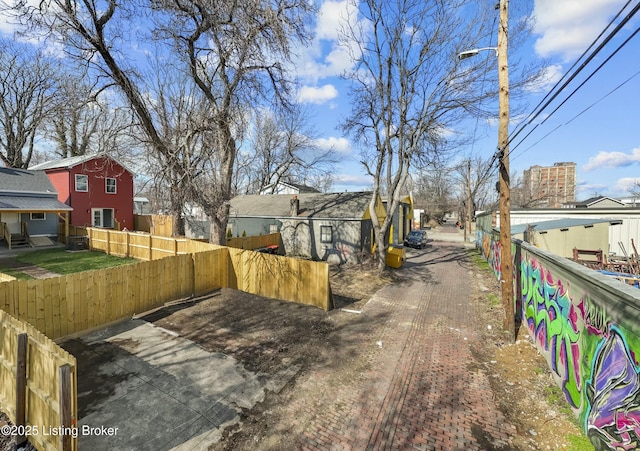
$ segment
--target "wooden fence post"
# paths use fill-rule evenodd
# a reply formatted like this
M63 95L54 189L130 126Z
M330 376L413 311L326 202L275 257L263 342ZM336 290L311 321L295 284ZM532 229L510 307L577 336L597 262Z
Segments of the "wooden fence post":
M110 240L110 231L108 230L105 232L107 233L107 237L106 242L107 240L107 246L106 253L109 255L111 255Z
M60 425L63 431L65 432L69 431L72 425L71 400L71 366L68 364L64 364L58 368L59 384L59 403ZM64 433L60 435L60 450L65 451L71 451L72 447L72 435Z
M16 408L15 412L16 416L15 426L25 426L26 420L26 365L28 342L28 335L25 333L20 333L17 337L16 392ZM16 438L16 444L19 445L25 442L27 439L25 435L18 435Z
M130 234L128 231L126 234L126 249L125 253L126 257L129 257L130 255Z
M148 260L151 261L152 259L152 236L154 235L148 235L149 242L148 249L149 252L149 256Z
M91 228L87 228L88 236L88 240L89 250L92 251L92 230Z

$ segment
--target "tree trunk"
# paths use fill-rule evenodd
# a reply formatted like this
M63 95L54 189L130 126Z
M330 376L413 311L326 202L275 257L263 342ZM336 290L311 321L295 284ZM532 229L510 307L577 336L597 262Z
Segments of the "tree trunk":
M185 223L183 215L183 204L181 196L179 196L177 188L172 188L170 194L170 199L171 215L173 219L172 236L185 236Z

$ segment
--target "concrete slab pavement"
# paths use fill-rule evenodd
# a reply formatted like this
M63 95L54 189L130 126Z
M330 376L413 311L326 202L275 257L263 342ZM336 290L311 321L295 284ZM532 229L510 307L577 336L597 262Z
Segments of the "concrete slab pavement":
M248 371L232 357L219 353L207 352L189 340L140 320L132 320L62 344L78 359L79 432L94 427L95 431L108 430L114 433L79 434L79 449L108 450L112 449L127 450L205 449L220 440L223 430L239 421L241 410L250 408L264 399L266 390L279 391L297 371L295 367L271 377Z

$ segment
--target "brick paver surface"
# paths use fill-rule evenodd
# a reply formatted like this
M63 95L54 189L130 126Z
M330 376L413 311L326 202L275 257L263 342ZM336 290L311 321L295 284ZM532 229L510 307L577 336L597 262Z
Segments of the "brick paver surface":
M477 307L472 300L474 279L462 244L435 242L427 252L412 252L402 272L412 275L408 283L390 285L378 292L363 308L363 315L384 317L385 321L369 334L378 346L366 356L370 361L366 371L350 383L344 383L327 394L324 413L316 415L299 440L299 448L310 450L416 449L421 450L477 450L510 449L509 440L516 432L496 407L487 377L477 364L471 348L481 339L479 328L487 326L478 322Z

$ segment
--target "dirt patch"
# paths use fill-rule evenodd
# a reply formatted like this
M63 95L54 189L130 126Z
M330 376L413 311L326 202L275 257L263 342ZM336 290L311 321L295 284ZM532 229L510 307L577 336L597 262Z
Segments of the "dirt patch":
M547 362L536 349L525 326L520 327L515 343L506 343L500 331L504 312L499 300L501 295L499 285L489 270L475 269L479 287L476 295L480 304L486 306L481 311L481 322L486 325L483 339L474 350L481 369L488 375L496 402L508 421L516 427L518 433L513 439L512 444L520 450L591 450L593 447L580 428L562 393L553 380Z
M0 433L0 451L12 451L16 450L16 444L15 435L7 435ZM0 411L0 428L9 427L13 426L13 423L11 422L6 414ZM24 442L19 449L22 451L36 451L36 448L28 442Z

